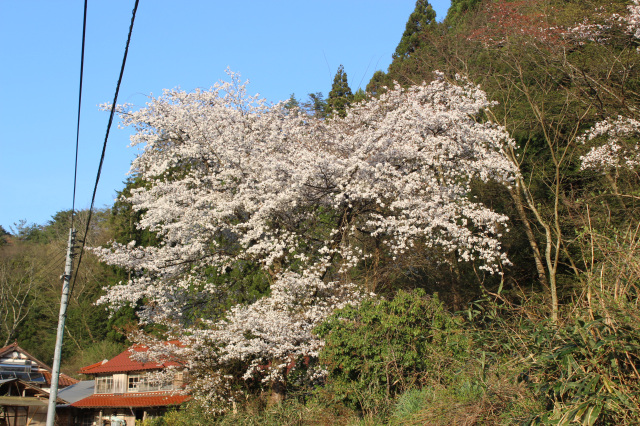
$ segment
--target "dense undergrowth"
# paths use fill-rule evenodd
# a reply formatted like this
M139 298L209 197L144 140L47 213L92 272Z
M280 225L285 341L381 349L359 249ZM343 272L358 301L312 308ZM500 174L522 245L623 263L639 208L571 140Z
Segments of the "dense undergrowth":
M312 390L292 394L281 404L268 406L266 395L257 395L225 416L211 417L193 405L167 413L163 418L148 421L146 425L353 425L494 425L537 424L634 425L640 418L640 381L637 370L640 366L640 331L637 325L640 318L634 293L614 300L604 292L594 290L590 304L583 300L567 306L567 319L561 324L535 320L536 303L514 308L489 298L471 304L468 310L454 314L447 311L437 297L429 296L420 291L409 293L401 292L392 300L369 301L358 308L348 308L336 313L316 331L327 338L320 362L330 371L326 383Z

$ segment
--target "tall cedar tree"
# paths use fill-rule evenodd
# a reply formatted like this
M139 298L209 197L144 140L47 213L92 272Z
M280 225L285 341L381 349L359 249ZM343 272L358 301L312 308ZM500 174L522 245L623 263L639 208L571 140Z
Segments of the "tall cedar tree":
M417 0L415 8L413 12L410 16L406 25L405 30L393 56L393 59L405 58L411 55L420 45L420 33L429 26L435 23L436 14L429 2L425 0Z
M344 118L347 115L346 110L351 104L353 100L353 94L348 84L347 78L347 74L344 70L343 65L340 65L334 78L333 84L327 100L326 112L327 116L331 116L335 113L339 116Z

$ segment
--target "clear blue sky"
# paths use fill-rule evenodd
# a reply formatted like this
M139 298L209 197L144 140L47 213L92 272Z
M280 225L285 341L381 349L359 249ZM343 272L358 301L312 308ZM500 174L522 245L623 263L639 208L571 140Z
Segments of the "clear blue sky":
M228 67L250 80L249 91L274 102L286 99L294 92L300 99L312 92L328 93L337 67L343 63L353 90L366 85L376 69L386 70L416 0L258 0L233 2L226 0L141 0L136 19L126 68L118 102L143 106L149 94L160 94L162 89L177 87L190 91L199 87L207 88L226 76L224 71ZM0 51L2 62L0 69L0 224L7 230L23 218L29 223L45 224L57 211L70 209L72 205L73 173L83 6L83 0L0 0ZM112 100L119 71L134 0L89 0L76 207L81 209L89 207L109 114L98 109L97 105ZM96 207L111 206L137 151L128 147L129 130L121 130L113 123L96 200ZM431 1L440 21L445 16L450 0Z

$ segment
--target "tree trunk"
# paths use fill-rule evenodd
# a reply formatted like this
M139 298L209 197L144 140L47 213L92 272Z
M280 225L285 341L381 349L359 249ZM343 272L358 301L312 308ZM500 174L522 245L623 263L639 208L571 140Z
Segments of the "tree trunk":
M510 188L509 191L511 196L514 201L518 214L523 224L528 241L533 253L536 269L538 274L538 278L542 286L548 291L550 291L549 283L544 266L541 253L540 251L528 217L526 213L521 195L515 188Z
M271 388L271 392L269 396L267 404L269 407L280 404L284 401L286 393L286 386L283 382L278 380L272 384Z

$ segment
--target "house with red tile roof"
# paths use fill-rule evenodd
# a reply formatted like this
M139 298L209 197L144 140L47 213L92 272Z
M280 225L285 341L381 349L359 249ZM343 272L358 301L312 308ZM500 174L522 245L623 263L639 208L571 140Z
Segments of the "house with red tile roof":
M161 415L171 406L177 406L187 401L190 397L183 392L183 373L179 363L167 358L164 362L149 361L141 361L139 355L149 350L144 345L136 345L109 360L105 360L82 368L80 373L94 377L95 383L94 394L70 404L81 411L81 425L100 425L109 424L113 426L135 425L135 421ZM169 370L169 374L160 376L156 373ZM167 344L177 344L177 342L167 342Z

